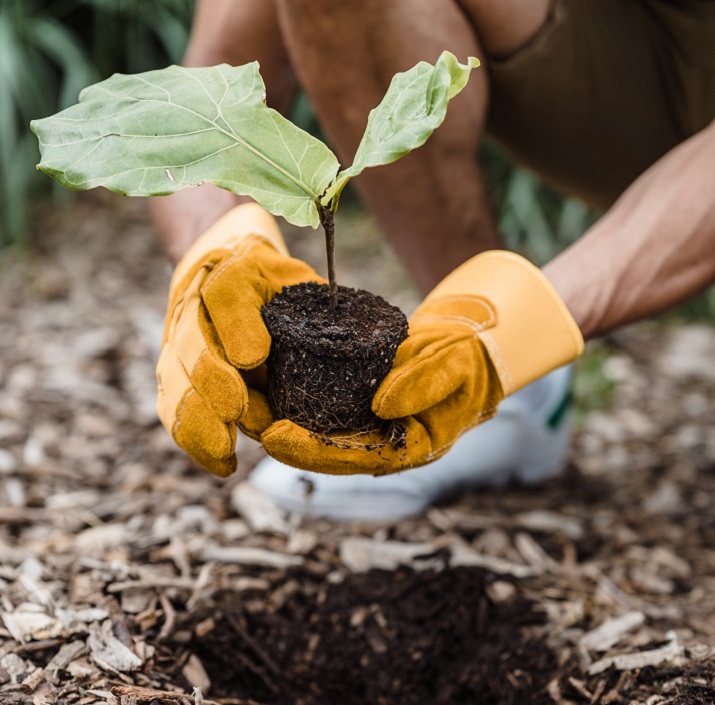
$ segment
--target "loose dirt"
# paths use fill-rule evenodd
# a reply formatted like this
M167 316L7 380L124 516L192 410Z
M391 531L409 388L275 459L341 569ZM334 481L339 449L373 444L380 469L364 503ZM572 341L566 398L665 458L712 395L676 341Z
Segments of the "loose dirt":
M527 701L534 693L545 692L548 676L557 666L555 656L536 640L524 639L523 626L545 622L545 616L521 596L496 605L488 594L488 585L497 579L480 568L462 568L416 573L412 570L372 571L362 575L350 575L338 584L327 584L302 571L289 573L288 580L296 581L301 588L276 611L252 611L231 598L201 617L212 619L217 628L191 642L214 680L217 695L247 697L274 703L334 704L359 705L366 703L460 703L503 702L504 692L517 702L549 702L548 698Z
M239 473L223 482L192 466L159 425L154 410L154 375L170 270L148 226L141 202L92 197L77 199L63 217L49 215L38 223L36 246L29 256L4 256L0 263L0 704L5 705L174 705L318 703L464 703L586 705L689 705L715 702L715 407L715 331L708 326L659 322L629 328L588 349L577 370L578 419L566 472L535 488L511 486L464 494L407 521L344 525L276 512L242 480L263 454L258 445L239 437ZM369 220L354 215L339 227L353 230L338 258L346 285L368 287L409 312L417 298ZM290 250L322 271L322 241L286 231Z

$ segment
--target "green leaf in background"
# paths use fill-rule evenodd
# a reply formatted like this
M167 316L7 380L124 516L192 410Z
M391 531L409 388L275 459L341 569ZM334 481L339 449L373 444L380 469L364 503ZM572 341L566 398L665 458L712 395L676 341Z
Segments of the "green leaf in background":
M434 66L426 62L421 62L411 69L394 76L385 96L379 105L370 112L366 131L359 146L352 167L342 171L323 199L323 204L335 206L335 202L349 179L361 173L365 168L388 164L395 161L409 152L423 145L432 133L444 121L449 100L458 94L467 83L471 70L481 64L475 57L469 57L467 65L462 65L452 53L445 51L440 56Z
M184 68L176 66L134 75L116 75L83 91L78 104L50 118L34 121L31 126L40 141L41 161L37 167L70 189L82 190L101 186L125 195L152 196L170 194L182 188L208 182L238 194L251 196L270 212L300 226L319 226L318 203L326 188L333 182L340 167L336 158L326 146L265 105L265 89L256 62L237 67Z
M64 77L59 96L60 107L65 107L75 103L81 90L99 78L93 67L69 30L60 24L41 17L35 17L32 23L32 30L28 35L27 41L33 43L61 69Z

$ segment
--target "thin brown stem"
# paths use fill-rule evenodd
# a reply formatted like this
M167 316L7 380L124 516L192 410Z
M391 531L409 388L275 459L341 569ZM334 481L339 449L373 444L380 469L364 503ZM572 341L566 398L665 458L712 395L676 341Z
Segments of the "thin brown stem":
M335 247L334 238L334 219L333 212L328 208L321 205L319 207L320 220L325 232L327 256L329 286L330 310L334 312L338 304L338 287L335 275L335 262L334 251Z

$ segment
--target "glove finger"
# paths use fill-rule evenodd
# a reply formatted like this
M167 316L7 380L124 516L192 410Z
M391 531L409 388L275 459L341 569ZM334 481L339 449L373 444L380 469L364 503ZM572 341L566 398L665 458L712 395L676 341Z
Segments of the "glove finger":
M472 380L480 377L479 369L484 363L483 349L478 339L461 333L445 335L436 338L418 333L405 341L398 350L395 365L380 385L373 400L372 409L380 418L389 419L415 415L438 404L464 387Z
M256 440L260 440L261 434L276 421L269 404L266 395L255 389L248 387L248 403L245 412L237 422L240 429L244 434Z
M273 457L286 464L306 470L330 475L368 474L379 476L401 471L423 464L430 455L432 446L427 430L417 419L405 419L401 429L396 427L391 435L383 431L376 431L360 433L345 431L334 432L321 437L287 420L280 420L268 428L261 436L261 441L266 451Z
M219 418L224 422L235 422L244 411L248 397L245 384L237 370L226 361L217 334L210 321L198 293L201 282L197 279L188 290L176 321L170 328L166 347L173 346L180 361L188 375L192 385Z
M205 401L195 390L191 389L185 395L177 412L176 421L172 430L173 439L197 462L211 472L221 477L227 477L235 471L237 464L235 455L236 435L236 428L234 423L226 424L219 419Z
M158 413L163 425L178 445L184 449L192 458L215 474L224 477L234 472L237 463L234 456L236 436L235 424L231 423L224 423L211 407L193 386L174 344L174 326L172 322L171 334L163 347L157 367L158 391Z
M240 369L250 369L264 362L270 350L270 337L261 316L261 307L286 285L317 279L314 271L307 264L280 254L269 245L259 240L247 239L246 244L233 256L214 270L207 278L202 287L201 293L213 325L216 329L229 362Z
M158 413L163 425L178 445L200 464L215 474L225 477L233 473L236 467L235 450L236 432L234 423L226 424L218 417L192 386L182 364L168 344L162 351L157 371L159 384L158 393Z
M162 348L156 369L156 373L158 385L157 412L162 423L168 432L173 435L172 430L176 420L177 411L183 398L191 388L191 384L185 371L172 346L165 344Z

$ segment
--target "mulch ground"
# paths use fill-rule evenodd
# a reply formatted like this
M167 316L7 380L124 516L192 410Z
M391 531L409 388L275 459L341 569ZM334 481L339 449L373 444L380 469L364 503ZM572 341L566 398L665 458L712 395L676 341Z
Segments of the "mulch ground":
M154 361L158 355L169 270L139 202L92 196L76 200L71 210L41 218L32 253L0 258L0 704L46 705L237 705L420 704L686 705L715 702L715 368L715 330L695 323L677 327L659 322L629 328L590 348L578 371L579 414L569 466L563 475L535 488L514 487L470 493L401 522L347 525L281 513L243 481L263 452L257 444L239 439L239 473L223 482L192 466L162 430L154 413ZM362 215L352 215L337 227L339 275L345 285L366 287L409 311L416 298L396 260ZM320 236L287 230L290 248L323 271Z

